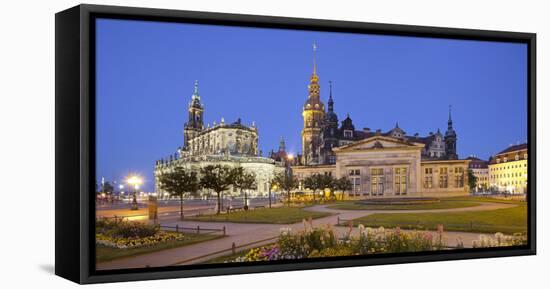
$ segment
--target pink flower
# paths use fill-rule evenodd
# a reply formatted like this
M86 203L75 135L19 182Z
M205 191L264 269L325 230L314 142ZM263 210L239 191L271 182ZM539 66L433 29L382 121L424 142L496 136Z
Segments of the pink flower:
M430 233L426 233L425 235L425 239L429 241L432 241L433 239L433 235Z

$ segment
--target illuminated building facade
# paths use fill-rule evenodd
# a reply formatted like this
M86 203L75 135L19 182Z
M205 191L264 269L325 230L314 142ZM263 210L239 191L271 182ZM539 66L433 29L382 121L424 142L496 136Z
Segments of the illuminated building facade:
M527 143L517 145L513 145L494 155L489 162L489 184L491 189L501 192L513 194L527 194L528 168L528 148Z
M184 146L178 148L177 152L165 159L157 160L155 166L156 192L163 194L162 190L158 186L158 177L164 173L170 172L176 167L181 167L192 170L197 170L208 165L223 165L233 167L242 167L248 172L256 176L257 189L251 196L257 195L262 196L267 195L269 190L268 185L274 174L284 169L280 163L272 159L260 156L258 149L258 129L254 123L248 127L239 119L231 123L226 123L223 118L219 123L214 122L212 126L209 124L205 126L203 122L204 107L200 100L197 81L195 83L194 92L188 108L188 119L184 126ZM225 195L238 195L241 191L231 188Z
M480 159L474 156L471 156L466 159L470 160L469 168L472 172L476 179L476 187L471 189L475 192L487 192L489 187L489 170L488 166L489 162L485 160Z
M465 195L469 193L467 174L469 160L459 160L456 151L457 134L453 127L450 106L446 133L442 134L440 130L423 137L418 134L409 135L396 123L394 128L386 132L379 129L374 131L367 128L357 131L349 114L338 125L338 117L334 111L334 102L332 90L332 82L329 82L329 92L327 111L321 99L314 45L314 59L313 70L308 88L308 96L303 108L302 151L292 168L299 181L314 174L326 174L337 178L346 177L352 182L352 189L346 194L351 198L410 197L435 196L439 197Z

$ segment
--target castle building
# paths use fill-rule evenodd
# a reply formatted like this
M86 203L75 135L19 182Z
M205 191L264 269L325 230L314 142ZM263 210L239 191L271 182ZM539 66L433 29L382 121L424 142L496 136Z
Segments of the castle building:
M303 108L302 151L292 169L299 180L314 174L328 174L337 178L346 177L350 179L353 189L348 193L350 197L364 198L383 197L455 196L469 194L467 172L469 160L460 160L456 151L457 134L454 130L450 106L446 132L444 136L438 128L435 133L431 132L427 136L409 135L396 123L393 128L385 132L380 129L373 131L368 128L357 130L349 114L339 124L338 117L334 110L333 82L329 81L329 94L326 111L321 99L320 78L316 71L317 65L314 44L313 70L308 88L308 96Z
M489 185L491 189L512 194L527 194L528 168L528 148L527 143L517 145L513 145L492 156L489 162Z
M162 190L158 186L158 177L164 173L170 172L177 166L192 170L197 170L208 165L226 165L232 167L243 167L247 172L252 173L257 177L257 190L251 196L260 196L267 195L269 190L268 185L276 173L284 170L281 164L272 159L260 156L258 152L258 140L259 136L258 129L253 122L249 127L239 119L231 123L226 123L223 117L219 123L214 122L212 126L209 124L205 126L203 122L204 107L199 96L198 82L195 82L194 92L188 107L188 119L184 126L184 145L178 149L176 153L166 158L157 160L155 166L156 192L162 194ZM235 196L241 193L232 187L226 194Z

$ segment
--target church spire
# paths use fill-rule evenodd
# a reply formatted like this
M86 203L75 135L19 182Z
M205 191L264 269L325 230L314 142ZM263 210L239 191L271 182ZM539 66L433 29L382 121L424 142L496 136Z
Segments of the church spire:
M449 105L449 115L448 124L448 128L449 130L452 129L452 120L451 113L452 105Z
M313 44L313 75L316 75L316 52L317 46L315 42Z
M279 151L283 152L286 151L286 147L285 142L283 137L281 136L279 147Z
M328 110L329 112L333 112L333 108L334 102L332 96L332 81L329 81L329 95L328 106Z
M193 100L198 99L196 100L200 100L199 89L198 84L198 80L195 80L194 87L194 91L192 97Z
M320 99L320 93L319 76L317 75L316 68L316 54L317 46L314 42L313 47L313 73L310 78L310 83L308 86L309 94L308 92L308 97L313 103L309 104L311 105L315 108L318 109L322 109L324 112L324 107L321 102ZM314 105L317 104L317 106Z

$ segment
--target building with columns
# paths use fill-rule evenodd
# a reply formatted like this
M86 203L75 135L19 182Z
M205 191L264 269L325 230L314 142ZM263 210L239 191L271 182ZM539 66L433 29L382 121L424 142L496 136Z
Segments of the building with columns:
M316 47L314 44L313 70L308 87L308 95L302 110L303 123L302 136L302 154L297 157L292 169L294 174L301 180L313 174L327 174L337 178L348 177L352 184L352 190L347 193L349 197L356 198L400 197L439 197L465 195L469 194L467 175L469 160L460 160L456 151L457 134L454 129L450 105L446 131L443 135L439 129L423 137L416 133L410 136L396 123L393 128L385 132L380 129L372 130L368 128L357 130L349 114L339 124L337 115L334 111L333 85L329 80L329 93L326 111L321 96L320 78L317 72L317 60L315 56Z
M170 172L176 167L182 167L187 169L199 171L202 167L209 165L224 165L232 167L242 167L248 172L254 174L257 178L257 190L250 196L263 196L268 194L269 190L268 186L274 175L285 170L282 164L270 158L263 157L259 154L258 145L259 132L254 122L249 126L242 123L241 118L229 124L222 118L220 122L204 125L203 121L204 107L201 101L198 88L198 82L195 82L194 92L188 107L188 119L184 126L184 135L183 146L177 149L177 152L170 156L156 161L155 166L155 191L160 194L164 193L158 186L158 177L164 173ZM232 188L224 194L234 196L241 194L236 188Z

